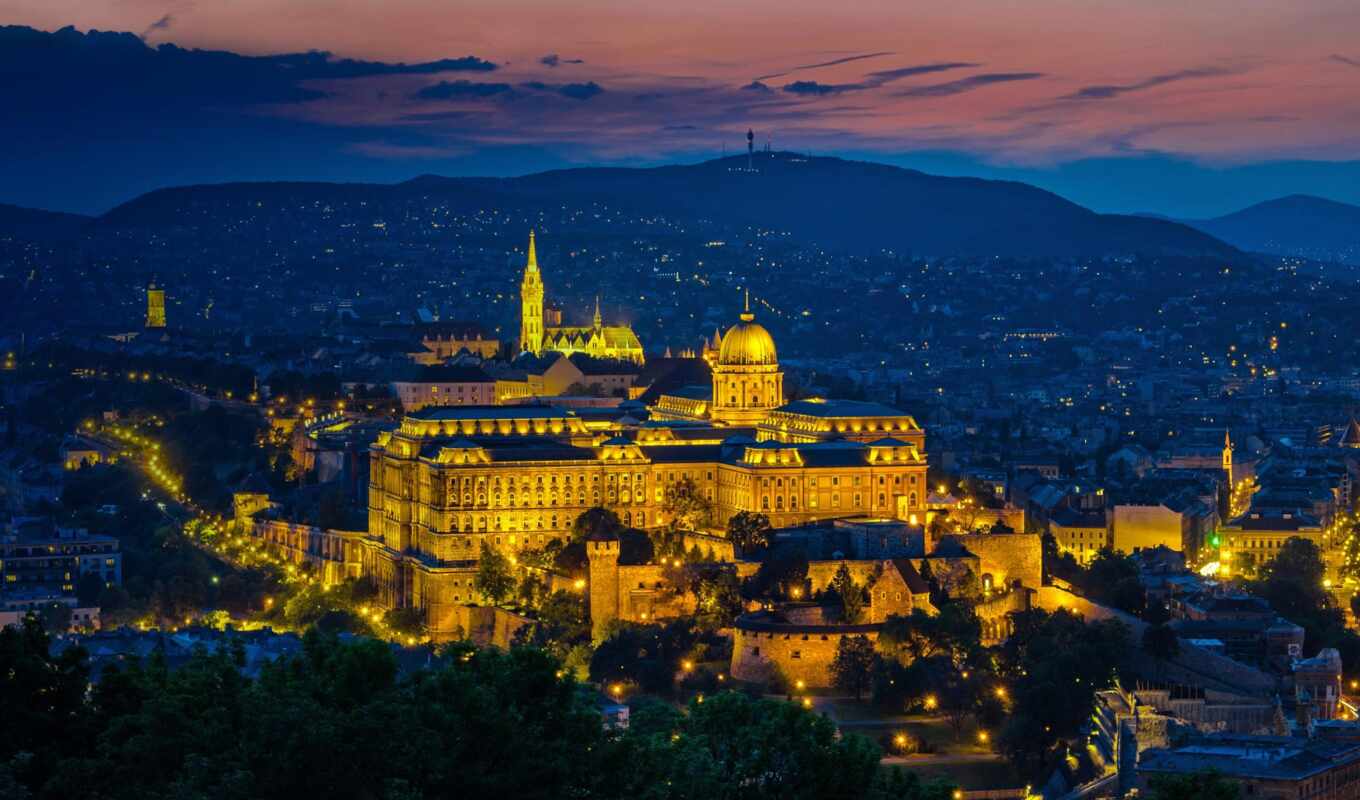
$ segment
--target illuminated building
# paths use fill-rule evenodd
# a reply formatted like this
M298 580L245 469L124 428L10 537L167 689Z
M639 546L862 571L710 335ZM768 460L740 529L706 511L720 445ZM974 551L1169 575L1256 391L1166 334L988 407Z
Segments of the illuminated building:
M499 354L500 340L488 337L478 324L446 322L425 324L420 331L420 344L422 349L407 354L416 364L429 365L440 364L465 352L484 359L493 359Z
M1154 779L1165 776L1193 776L1213 772L1222 776L1245 797L1278 798L1309 798L1313 800L1340 800L1354 796L1354 784L1360 777L1360 743L1351 740L1320 737L1247 735L1219 733L1194 737L1174 747L1152 748L1140 752L1136 769L1137 787L1145 791Z
M146 293L147 301L147 308L145 322L145 328L166 328L165 297L164 290L156 287L153 283L148 286Z
M567 538L577 516L599 505L615 511L625 525L644 529L667 524L667 489L688 483L713 506L712 527L720 529L738 511L762 511L776 527L841 517L907 518L924 512L926 465L923 431L910 416L878 404L824 400L782 404L782 379L772 339L747 313L725 336L708 402L664 397L659 405L695 413L678 417L655 407L649 422L582 415L567 409L537 405L428 407L408 414L395 430L380 434L370 451L369 524L361 549L362 573L377 580L385 606L422 608L433 635L446 636L457 627L461 607L480 600L473 584L483 545L510 553ZM533 341L536 313L525 317L523 332ZM721 404L711 402L717 392L730 392Z
M521 284L521 310L520 351L540 355L550 351L564 354L583 353L597 358L620 359L643 363L644 356L641 344L631 327L626 325L604 325L597 297L591 326L561 326L560 312L551 314L545 307L545 288L537 261L534 233L530 231L525 271Z
M1326 551L1325 530L1315 517L1297 510L1262 509L1250 511L1222 525L1219 529L1221 574L1250 577L1255 575L1259 567L1273 560L1285 543L1294 538L1302 538L1314 542L1322 552Z
M438 365L424 367L414 379L393 381L390 386L406 411L415 411L428 406L471 405L494 405L496 381L479 367L470 366Z
M783 374L778 365L776 349L772 337L764 327L754 321L754 315L750 311L748 294L745 311L740 315L740 321L729 329L722 340L717 360L713 365L711 418L717 422L733 425L757 425L773 410L783 405Z

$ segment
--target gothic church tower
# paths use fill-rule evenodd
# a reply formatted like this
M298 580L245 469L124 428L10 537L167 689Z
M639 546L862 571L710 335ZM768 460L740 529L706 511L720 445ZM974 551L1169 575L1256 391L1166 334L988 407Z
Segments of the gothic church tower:
M522 306L521 317L520 350L537 354L542 353L544 333L544 288L536 257L534 231L530 231L526 266L521 285L521 296Z

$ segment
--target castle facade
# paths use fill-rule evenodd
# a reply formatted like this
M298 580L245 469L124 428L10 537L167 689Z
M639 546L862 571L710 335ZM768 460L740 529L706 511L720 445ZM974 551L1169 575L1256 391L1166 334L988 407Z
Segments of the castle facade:
M841 517L924 518L926 469L923 431L911 416L879 404L838 401L782 402L782 377L770 335L747 310L725 336L711 386L690 388L660 400L644 423L625 417L610 422L549 406L483 406L429 407L406 415L397 429L381 434L370 450L369 525L362 547L363 573L377 579L385 606L423 608L435 636L451 631L457 607L477 600L473 584L482 545L510 552L568 538L575 518L594 506L610 507L627 526L647 528L667 525L666 490L685 482L711 503L715 528L740 511L762 512L778 527ZM535 316L525 321L525 334L536 336ZM709 399L695 402L690 395L705 390Z

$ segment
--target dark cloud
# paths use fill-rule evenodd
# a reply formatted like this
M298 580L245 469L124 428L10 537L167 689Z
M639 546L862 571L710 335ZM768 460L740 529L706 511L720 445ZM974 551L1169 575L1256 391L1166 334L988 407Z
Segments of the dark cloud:
M975 75L949 82L909 88L893 93L900 97L939 97L959 94L994 84L1000 83L1031 80L1044 77L1044 73L1030 72L1018 73L991 73Z
M877 88L897 80L918 75L980 66L979 64L968 62L940 62L931 64L915 65L869 73L860 82L839 84L827 84L814 81L796 81L782 86L783 91L794 94L805 95L826 95Z
M416 122L447 122L469 120L473 115L466 111L443 111L439 112L411 113L402 115L399 119L403 121Z
M573 99L584 100L589 99L603 92L603 88L596 83L592 81L584 83L569 83L562 86L557 89L558 93Z
M174 21L173 14L167 13L151 24L139 35L144 39L153 32L160 31L164 31L170 29Z
M768 85L760 81L756 80L741 87L741 90L757 92L764 94L772 93L773 91Z
M1353 67L1360 68L1360 59L1334 54L1328 59L1333 61Z
M604 88L592 81L583 83L550 84L539 81L530 81L520 85L526 88L538 91L552 92L574 100L588 100L604 92Z
M858 84L823 84L816 81L796 81L783 85L782 90L788 93L803 95L826 95L866 88L865 86Z
M977 67L982 65L977 63L965 62L942 62L937 63L911 66L869 73L867 79L876 80L884 83L903 78L918 75L951 70Z
M0 107L13 114L30 112L60 114L102 108L124 113L181 111L274 103L301 103L326 97L325 91L301 85L306 81L337 80L376 76L467 71L487 72L496 69L496 64L472 56L411 64L337 59L325 51L264 56L246 56L224 51L193 50L166 43L153 48L135 34L91 31L83 34L70 26L51 33L20 26L0 27Z
M540 58L539 62L544 65L550 67L556 67L562 64L582 64L586 62L582 59L563 59L556 53L551 53Z
M1131 84L1117 85L1094 85L1084 87L1073 93L1060 97L1059 100L1097 100L1114 98L1124 94L1140 91L1184 80L1221 76L1231 74L1231 70L1220 68L1196 68L1158 75Z
M456 81L443 81L420 89L415 95L418 99L453 99L484 98L511 92L513 88L507 83L486 83L458 80Z
M796 66L781 72L758 76L754 80L758 82L788 75L794 72L831 66L894 54L888 51L884 51L848 56L828 61L811 64Z

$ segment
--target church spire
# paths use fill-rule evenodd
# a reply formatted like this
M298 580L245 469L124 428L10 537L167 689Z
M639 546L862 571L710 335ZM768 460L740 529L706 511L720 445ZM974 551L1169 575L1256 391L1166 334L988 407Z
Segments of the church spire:
M595 301L595 308L593 318L593 326L597 329L602 328L602 318L600 310L600 305L599 296L596 294Z
M521 284L521 315L520 350L538 354L542 351L545 332L543 307L544 295L544 288L536 257L534 233L531 229L527 253L527 260Z
M744 312L740 315L740 319L744 322L750 322L754 320L754 314L751 312L750 307L749 288L745 290L745 299Z

